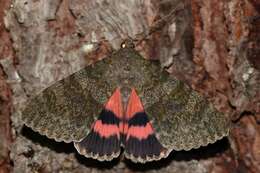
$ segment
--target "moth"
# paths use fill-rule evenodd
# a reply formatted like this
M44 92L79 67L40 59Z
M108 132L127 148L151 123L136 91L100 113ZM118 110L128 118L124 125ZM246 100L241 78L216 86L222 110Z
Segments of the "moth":
M188 150L213 143L223 137L228 135L229 129L229 122L224 114L219 112L203 97L184 83L177 79L161 68L159 61L146 60L137 52L131 44L124 44L121 49L93 65L88 66L48 87L29 101L22 113L22 119L26 126L30 127L41 134L58 141L73 142L75 147L78 152L86 157L96 159L100 161L109 161L119 156L123 147L124 156L134 162L139 162L144 163L150 161L159 160L168 156L171 151Z

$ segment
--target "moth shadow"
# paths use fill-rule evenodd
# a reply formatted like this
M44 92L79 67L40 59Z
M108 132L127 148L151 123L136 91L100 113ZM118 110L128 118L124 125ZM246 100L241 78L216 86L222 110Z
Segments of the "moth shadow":
M159 161L149 162L144 164L138 163L134 163L127 159L122 159L122 157L117 158L110 161L101 162L94 159L87 158L79 154L74 147L73 143L57 142L54 140L41 135L37 132L34 131L28 127L24 126L21 133L23 136L30 140L34 143L37 143L42 146L50 149L58 153L64 153L69 154L74 153L75 157L79 163L87 167L96 168L102 170L106 170L112 169L116 166L118 166L121 161L125 162L126 167L131 170L140 172L152 170L158 170L165 167L169 166L173 162L187 161L194 160L202 160L214 157L223 153L229 149L230 145L227 138L224 138L214 143L204 147L200 147L199 149L193 149L189 151L172 151L170 155L166 158Z
M24 125L21 131L21 134L29 140L42 146L42 147L46 147L53 151L57 153L62 153L69 154L74 153L75 157L79 163L87 167L89 167L101 169L111 169L116 165L118 164L120 160L118 159L113 159L112 161L102 162L98 161L94 159L87 158L79 154L78 153L74 147L73 143L57 142L55 140L47 138L47 137L42 135L37 132L34 131L30 128Z
M23 136L30 140L34 143L36 143L42 146L42 147L46 147L58 153L65 153L67 154L74 153L74 147L72 143L58 142L55 141L55 140L47 138L47 137L42 135L37 132L34 131L30 128L26 126L23 126L21 133Z
M209 144L208 146L197 148L199 149L193 149L189 151L172 151L168 157L164 159L158 160L160 161L149 162L144 164L138 163L137 164L125 159L125 164L126 162L127 167L133 171L141 171L158 170L162 168L166 167L172 163L173 162L189 161L194 160L198 160L196 161L212 158L216 156L220 155L225 152L230 148L230 144L227 138L226 137L218 141L213 144Z

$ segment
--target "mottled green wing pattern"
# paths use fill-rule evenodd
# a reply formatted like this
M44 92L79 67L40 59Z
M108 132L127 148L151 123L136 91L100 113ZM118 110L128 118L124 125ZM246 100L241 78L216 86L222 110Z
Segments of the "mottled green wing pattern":
M91 125L100 113L103 105L115 87L99 80L97 80L99 74L96 71L97 76L93 76L92 73L93 69L100 68L106 69L106 61L100 61L94 65L85 68L59 81L46 89L38 95L31 99L22 113L22 119L26 125L44 135L57 141L66 141L64 142L78 141L85 137L89 131Z
M229 131L229 122L225 115L219 112L202 96L182 82L169 76L168 79L159 86L150 92L154 93L153 96L157 101L151 104L146 104L146 110L152 121L156 132L160 141L166 148L176 150L188 150L202 146L205 146L218 140L225 136L227 136Z

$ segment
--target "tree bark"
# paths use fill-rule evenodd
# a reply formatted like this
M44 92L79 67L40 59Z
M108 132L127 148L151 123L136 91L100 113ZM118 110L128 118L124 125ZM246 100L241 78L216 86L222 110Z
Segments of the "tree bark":
M10 154L10 148L12 140L11 129L11 118L10 120L11 114L12 105L11 92L10 87L6 80L6 76L1 65L0 66L0 173L6 173L11 171L12 169L11 162L9 154ZM2 0L0 2L1 9L0 10L0 58L1 62L4 58L10 57L8 58L13 58L13 53L11 40L10 36L6 30L4 25L4 21L5 11L9 6L11 2Z
M260 109L260 4L257 0L212 0L208 1L200 0L181 1L175 0L168 0L158 1L152 0L142 1L138 0L128 1L114 0L110 1L72 0L12 0L0 0L0 60L0 173L11 172L131 172L139 171L154 172L158 170L166 172L190 172L194 173L207 172L213 173L250 172L255 173L260 172ZM186 152L173 152L167 159L144 165L135 164L121 159L103 163L81 157L76 152L71 144L59 143L38 134L23 126L20 117L21 110L29 97L58 80L80 69L85 66L105 57L114 49L119 49L122 42L129 37L137 41L136 49L147 59L159 60L162 66L179 79L184 81L210 100L218 110L226 113L233 122L230 136L206 147ZM83 48L91 44L96 46L88 52Z

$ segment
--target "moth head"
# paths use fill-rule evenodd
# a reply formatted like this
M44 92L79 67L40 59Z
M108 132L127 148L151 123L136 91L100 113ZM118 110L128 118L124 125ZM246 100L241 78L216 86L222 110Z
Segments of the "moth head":
M121 48L135 48L134 40L130 38L129 38L125 40L124 40L121 45Z

